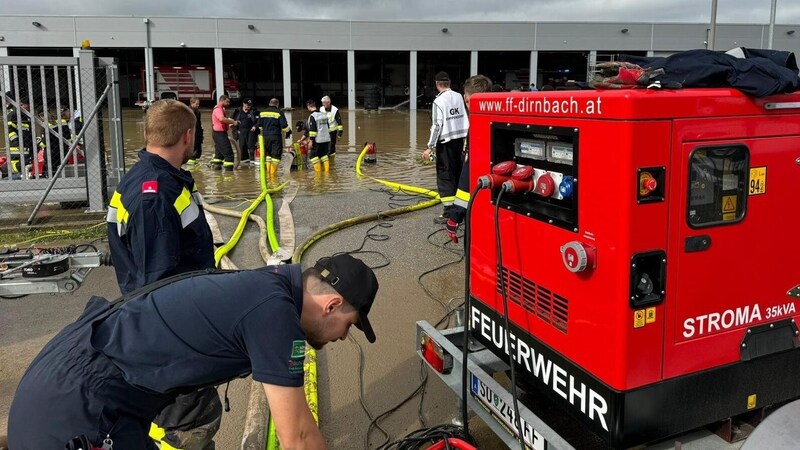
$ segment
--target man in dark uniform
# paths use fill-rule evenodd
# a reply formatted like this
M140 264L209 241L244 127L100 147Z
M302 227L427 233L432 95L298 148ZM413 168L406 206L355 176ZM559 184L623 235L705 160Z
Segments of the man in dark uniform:
M10 145L9 151L11 158L11 171L15 173L19 173L23 171L25 165L34 163L35 159L34 151L35 147L33 136L32 123L30 116L30 107L28 102L26 93L21 93L19 102L20 110L15 109L8 112L6 119L8 130L8 137Z
M145 120L145 139L148 146L138 154L140 160L122 179L109 204L107 219L109 244L120 290L124 294L169 276L194 270L209 269L215 267L213 238L203 210L203 201L191 174L179 167L187 162L194 150L195 114L184 104L175 100L159 100L149 108ZM157 424L166 429L166 440L172 442L179 441L176 428L204 427L213 424L207 433L209 442L219 426L219 417L203 418L203 411L196 411L195 405L207 405L212 408L221 404L216 389L210 388L180 398L177 405L169 405L156 420Z
M213 241L210 229L204 215L201 196L190 173L180 168L189 158L194 149L195 116L189 107L176 100L159 100L148 109L145 121L145 138L148 146L138 153L140 161L132 167L122 179L110 202L107 217L109 244L120 289L124 294L172 274L215 267Z
M70 112L68 106L62 106L60 112L60 118L52 123L48 123L49 130L41 137L39 147L46 151L43 156L44 160L42 174L46 176L52 169L52 176L61 164L63 156L68 152L73 138L70 126ZM49 134L50 149L47 148L48 136ZM77 151L73 154L77 154Z
M201 113L199 109L200 101L197 97L192 97L190 100L190 106L196 118L195 127L195 138L194 149L192 154L187 162L188 165L195 165L202 156L202 146L204 138L201 117Z
M238 129L238 137L237 139L240 151L240 163L247 165L254 158L254 154L258 141L258 132L256 124L260 113L253 107L253 101L248 98L243 101L242 106L234 111L231 118L239 122Z
M314 100L307 100L306 104L307 110L311 113L307 121L307 131L309 151L309 162L313 167L315 172L319 172L323 169L326 173L329 169L329 160L328 153L330 146L330 133L328 127L328 119L327 115L319 111Z
M464 155L464 160L459 179L458 185L453 204L446 225L446 229L452 242L458 243L458 236L457 238L458 227L465 221L466 211L470 198L471 194L469 186L470 181L469 166L469 137L467 137ZM463 96L465 105L469 112L469 102L471 95L483 92L490 92L492 85L491 79L483 75L476 75L467 79L464 83L463 88L464 92Z
M170 402L177 393L214 385L251 374L254 380L262 383L279 440L284 448L324 449L324 439L307 405L303 389L306 343L319 350L327 343L346 339L351 324L360 328L371 343L376 339L368 318L379 284L372 270L361 261L346 254L320 259L315 266L301 273L300 265L271 266L247 271L199 274L146 289L113 306L103 298L93 297L81 317L51 340L28 368L17 389L9 414L9 448L16 450L62 449L67 441L81 435L97 448L104 440L116 450L156 449L147 436L149 423L162 406Z
M289 138L292 133L284 113L278 108L279 102L277 98L272 98L267 108L259 114L257 125L261 130L264 140L265 161L267 165L268 173L273 176L277 171L281 158L284 137Z

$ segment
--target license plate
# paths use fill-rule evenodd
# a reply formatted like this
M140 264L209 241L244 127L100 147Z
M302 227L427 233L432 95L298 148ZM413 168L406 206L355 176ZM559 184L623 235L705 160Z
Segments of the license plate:
M479 400L495 418L496 418L511 432L516 436L520 436L514 425L515 422L513 405L508 405L494 392L474 374L470 374L471 378L471 389L473 396ZM527 446L534 450L546 450L547 446L545 439L522 418L520 418L521 425L523 429L523 438Z

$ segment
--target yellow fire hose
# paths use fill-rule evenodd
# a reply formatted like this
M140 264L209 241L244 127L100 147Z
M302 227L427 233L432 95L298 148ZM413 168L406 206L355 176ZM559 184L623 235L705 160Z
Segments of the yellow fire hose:
M378 220L430 207L440 203L440 196L435 192L428 189L396 183L364 175L361 171L361 164L369 146L365 146L358 158L356 164L356 171L359 176L365 177L396 190L429 196L431 200L408 206L379 212L347 219L328 226L316 233L295 249L292 259L292 263L299 263L304 252L316 242L325 236L348 227L369 221ZM316 354L315 350L307 346L306 352L304 389L307 401L315 421L319 422L318 415L317 375L316 364ZM267 441L267 450L277 450L281 448L278 440L274 423L270 417L268 428Z

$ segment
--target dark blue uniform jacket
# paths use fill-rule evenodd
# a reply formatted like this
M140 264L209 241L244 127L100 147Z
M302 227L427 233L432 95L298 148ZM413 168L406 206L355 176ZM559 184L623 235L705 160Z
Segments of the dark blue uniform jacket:
M107 218L109 244L120 290L124 293L174 274L215 267L214 250L212 234L204 215L202 198L189 172L172 166L163 158L143 150L138 153L140 160L123 178L110 202Z

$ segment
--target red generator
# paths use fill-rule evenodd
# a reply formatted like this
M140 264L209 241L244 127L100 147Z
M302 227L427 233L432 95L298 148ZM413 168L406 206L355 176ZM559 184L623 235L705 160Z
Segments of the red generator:
M516 171L513 191L477 192L471 212L471 308L467 317L474 337L504 360L514 359L518 380L613 447L628 447L653 441L800 397L800 356L797 320L800 295L800 206L800 94L755 99L733 89L688 89L680 90L574 91L481 94L471 97L470 166L472 182L501 162L513 161ZM500 277L504 280L511 333L506 340ZM498 264L495 228L499 226L502 261Z

